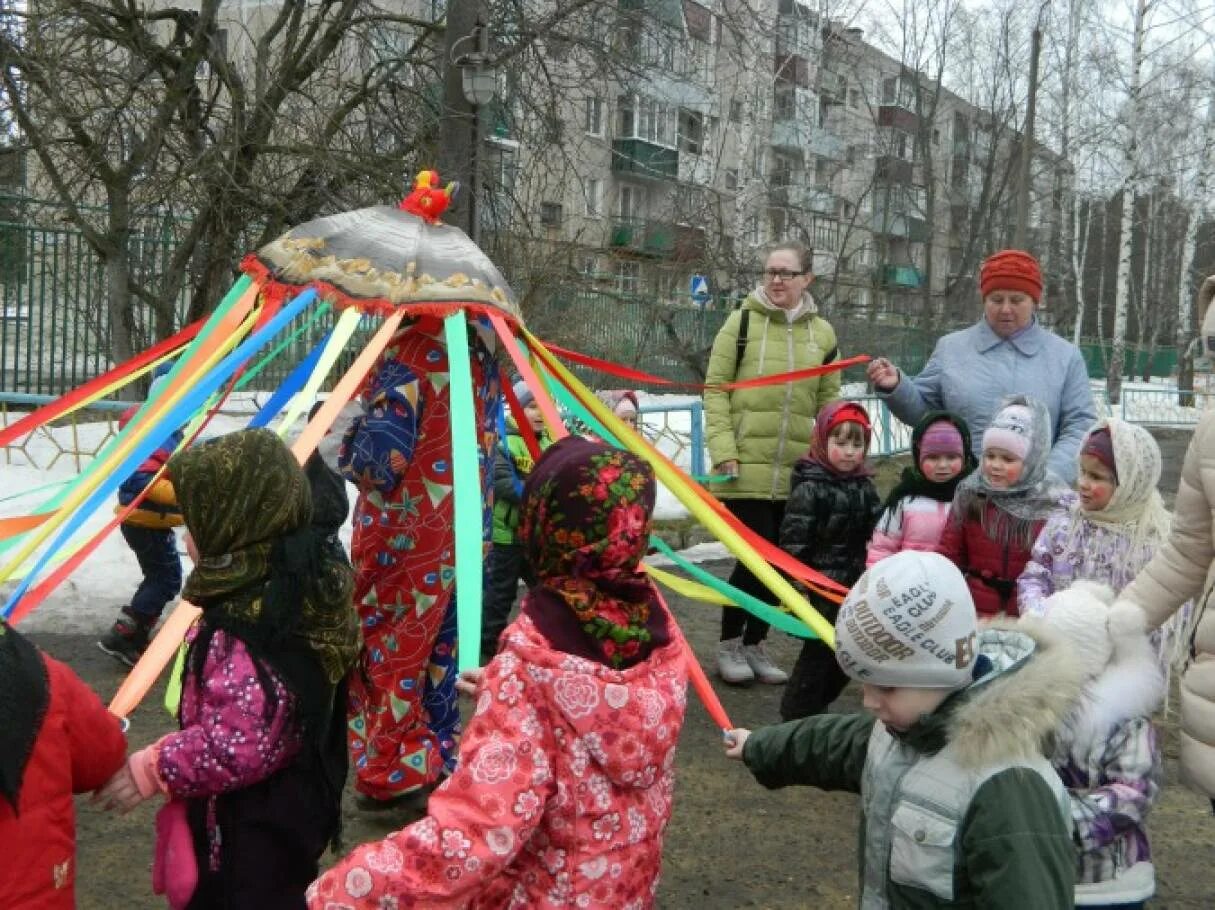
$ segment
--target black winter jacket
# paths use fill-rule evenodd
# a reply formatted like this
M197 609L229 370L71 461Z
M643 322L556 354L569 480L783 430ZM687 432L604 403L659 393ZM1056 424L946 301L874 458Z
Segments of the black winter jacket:
M870 477L857 475L845 477L835 476L815 462L803 458L794 465L789 497L780 530L780 547L799 560L842 585L851 586L864 571L868 543L881 512L881 500ZM833 615L837 607L824 601L821 606L828 607ZM819 599L813 598L817 608Z

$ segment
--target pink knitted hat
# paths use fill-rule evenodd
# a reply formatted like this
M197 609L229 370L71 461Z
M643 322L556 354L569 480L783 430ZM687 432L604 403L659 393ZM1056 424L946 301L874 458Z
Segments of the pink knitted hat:
M964 449L961 434L955 425L948 420L941 419L929 425L920 440L919 453L921 460L928 457L946 455L964 456Z

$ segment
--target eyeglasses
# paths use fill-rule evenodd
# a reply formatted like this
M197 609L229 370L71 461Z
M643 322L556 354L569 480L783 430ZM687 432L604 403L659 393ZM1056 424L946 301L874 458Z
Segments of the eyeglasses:
M806 271L795 271L784 269L766 269L763 273L767 280L777 280L788 281L794 278L805 275Z

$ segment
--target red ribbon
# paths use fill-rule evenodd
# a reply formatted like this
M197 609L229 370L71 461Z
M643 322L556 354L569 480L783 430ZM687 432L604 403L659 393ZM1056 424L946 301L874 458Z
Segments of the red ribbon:
M543 342L548 350L564 359L608 374L642 383L694 390L726 391L782 384L820 376L866 363L871 359L869 355L861 355L813 367L730 382L702 384L674 381L554 345L548 342Z
M138 371L145 366L193 339L203 325L201 318L169 338L74 390L28 414L16 422L0 430L0 447L6 446L42 425L72 410L78 403L88 400L94 392L112 385L115 381Z

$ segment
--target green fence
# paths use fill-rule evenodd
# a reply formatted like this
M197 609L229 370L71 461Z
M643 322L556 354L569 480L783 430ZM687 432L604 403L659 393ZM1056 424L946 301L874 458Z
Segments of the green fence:
M111 331L103 264L76 229L63 224L57 205L0 195L0 391L58 395L111 368ZM730 310L723 306L682 307L600 293L554 294L525 313L529 327L540 338L616 363L632 366L679 382L701 383L713 340ZM826 313L834 325L844 357L862 353L888 356L910 375L920 371L942 331L887 322L849 319ZM159 286L170 265L178 232L187 222L164 213L146 217L128 243L133 280L145 287ZM313 326L254 383L257 389L273 388L331 324L331 318ZM133 308L136 347L148 347L156 341L152 308L138 303ZM1176 369L1176 351L1160 347L1151 358L1153 375L1167 375ZM1097 344L1083 346L1090 376L1104 377L1104 363ZM623 381L580 368L579 375L594 387L620 385ZM1132 350L1127 375L1141 376L1147 354ZM184 323L187 290L174 303L178 328ZM848 372L845 381L862 381L862 368Z

